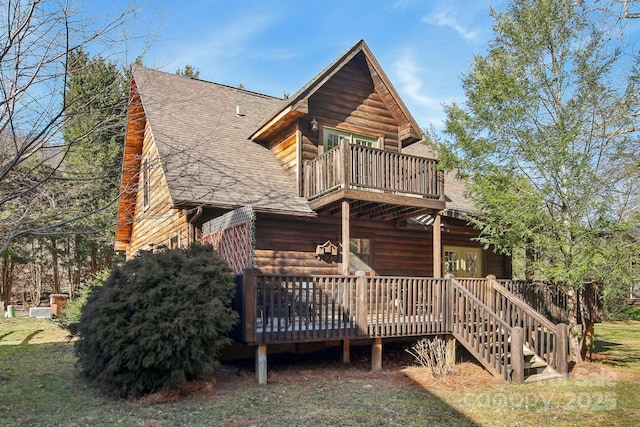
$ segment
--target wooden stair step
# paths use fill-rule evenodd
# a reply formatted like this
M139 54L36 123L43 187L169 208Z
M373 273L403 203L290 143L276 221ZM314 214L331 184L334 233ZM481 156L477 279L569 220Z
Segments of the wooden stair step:
M549 372L544 372L530 375L525 378L524 383L532 383L544 381L563 379L565 378L565 376L556 372L552 371L547 371Z
M545 368L549 365L548 364L547 362L540 358L537 357L532 360L524 362L524 368L527 369L534 369Z

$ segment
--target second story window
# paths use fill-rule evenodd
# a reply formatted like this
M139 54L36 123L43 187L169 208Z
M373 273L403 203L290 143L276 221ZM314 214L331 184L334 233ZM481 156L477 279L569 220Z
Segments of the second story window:
M379 144L379 139L375 137L359 134L344 131L332 128L323 128L323 140L325 152L336 146L338 146L343 139L352 144L375 148L378 148Z
M146 208L149 206L150 198L150 169L149 158L148 154L144 157L143 161L141 174L142 188L142 199L143 207Z

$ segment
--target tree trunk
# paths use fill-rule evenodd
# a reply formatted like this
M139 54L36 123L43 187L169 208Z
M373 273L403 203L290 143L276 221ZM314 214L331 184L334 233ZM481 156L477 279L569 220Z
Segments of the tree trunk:
M57 240L54 236L51 240L52 265L53 273L53 289L54 293L59 294L61 291L59 272L59 268L57 244Z
M579 326L577 320L577 310L578 294L574 286L569 286L566 292L567 300L568 337L569 341L569 361L577 363L582 362L582 354L581 356L582 344L580 338Z
M594 323L588 322L583 322L582 327L582 335L581 356L584 361L588 357L591 362L592 358L592 355L594 347Z
M10 255L5 253L2 259L2 280L0 298L2 300L8 305L11 304L13 275L13 264Z

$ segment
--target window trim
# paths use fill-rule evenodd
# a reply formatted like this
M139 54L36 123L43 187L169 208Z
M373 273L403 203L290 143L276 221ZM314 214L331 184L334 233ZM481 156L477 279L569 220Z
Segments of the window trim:
M150 163L150 157L148 152L143 158L141 170L141 177L142 205L145 210L150 206L150 174L151 170Z
M466 264L467 254L469 252L474 252L478 254L478 278L484 277L484 252L481 247L467 246L443 245L442 250L442 256L441 265L443 274L450 274L447 270L447 261L446 256L447 252L456 252L458 256L456 262L459 263ZM458 273L462 269L458 267L453 274L457 277L471 277L466 274L463 276L459 276ZM466 271L466 267L462 271Z
M350 144L355 144L365 146L369 146L365 144L358 144L354 142L354 139L359 139L363 141L372 143L370 147L378 149L381 146L380 137L369 135L365 133L355 132L348 130L324 126L322 128L322 145L325 152L337 146L339 143L330 147L328 145L328 135L336 135L340 140L344 138L348 140Z

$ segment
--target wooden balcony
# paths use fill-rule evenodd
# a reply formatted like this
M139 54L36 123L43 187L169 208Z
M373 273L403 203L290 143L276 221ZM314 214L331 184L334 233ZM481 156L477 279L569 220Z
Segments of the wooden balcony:
M438 169L438 160L414 156L346 143L342 143L315 159L304 163L304 195L309 201L312 209L317 210L334 208L342 200L352 200L352 214L380 219L415 216L428 211L445 209L444 188L444 173Z

